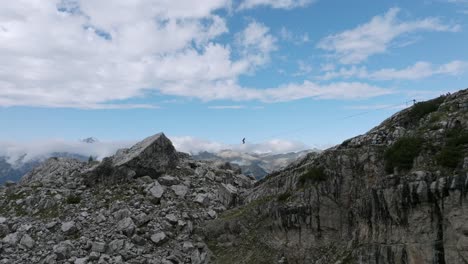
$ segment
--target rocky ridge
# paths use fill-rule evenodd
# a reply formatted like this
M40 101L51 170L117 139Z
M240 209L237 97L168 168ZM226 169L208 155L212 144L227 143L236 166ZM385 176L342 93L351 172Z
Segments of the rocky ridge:
M206 240L214 254L214 263L368 263L373 264L468 263L468 203L467 199L468 181L468 89L417 104L394 115L367 133L348 140L319 154L312 154L280 171L267 176L245 195L246 205L225 212L205 226Z
M190 263L209 263L210 251L197 231L203 222L217 218L220 213L241 202L240 197L245 190L253 186L255 180L230 169L229 164L194 161L185 154L177 152L164 134L158 134L142 141L131 148L122 150L101 162L86 163L67 158L52 158L25 176L19 184L0 188L0 263Z
M282 169L294 161L302 158L309 153L314 152L320 153L320 149L313 149L311 150L305 150L297 152L284 153L280 154L270 153L251 153L232 150L222 150L216 153L202 152L192 155L193 159L200 160L217 161L228 162L240 168L243 174L253 176L258 180L263 178L270 173Z

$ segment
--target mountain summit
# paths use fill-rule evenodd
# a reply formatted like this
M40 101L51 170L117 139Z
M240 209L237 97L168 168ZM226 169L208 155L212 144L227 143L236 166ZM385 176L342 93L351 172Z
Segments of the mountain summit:
M92 137L87 137L89 138L82 139L81 142L92 144L93 143L99 142L100 141L96 138Z

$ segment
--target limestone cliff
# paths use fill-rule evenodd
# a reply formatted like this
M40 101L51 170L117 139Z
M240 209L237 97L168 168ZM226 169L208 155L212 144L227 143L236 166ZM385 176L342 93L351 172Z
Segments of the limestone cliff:
M246 205L223 213L220 218L206 226L205 233L214 256L213 263L369 263L373 264L468 263L468 201L466 196L468 184L468 90L463 90L454 94L419 103L394 115L364 135L357 136L319 154L312 154L279 172L269 175L245 195Z

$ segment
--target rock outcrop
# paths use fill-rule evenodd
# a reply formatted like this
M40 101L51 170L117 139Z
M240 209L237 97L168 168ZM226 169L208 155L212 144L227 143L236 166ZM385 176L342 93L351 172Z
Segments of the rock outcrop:
M148 176L155 178L159 177L164 173L176 169L180 159L188 155L176 151L171 142L162 132L147 138L128 149L120 149L114 156L106 158L98 165L87 172L85 177L87 185L93 186L99 183L110 184L125 182L137 177Z
M87 163L66 159L51 159L30 173L18 184L0 188L0 263L143 263L155 264L184 263L208 263L210 259L210 252L207 245L196 231L206 221L214 219L222 212L228 209L230 205L223 202L218 192L223 183L232 185L240 195L249 187L253 186L255 181L232 170L219 168L218 164L191 160L186 154L176 152L170 141L161 133L144 140L127 150L122 150L98 164L93 162Z
M468 89L454 94L417 104L396 114L366 134L351 139L318 155L311 154L279 172L271 174L261 181L243 197L246 205L225 212L205 227L205 234L216 263L367 263L371 264L468 263L468 141Z

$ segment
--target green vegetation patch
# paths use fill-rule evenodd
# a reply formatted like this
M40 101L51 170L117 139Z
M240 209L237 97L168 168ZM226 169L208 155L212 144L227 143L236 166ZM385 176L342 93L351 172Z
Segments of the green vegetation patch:
M288 190L288 192L283 193L279 195L278 194L277 201L280 202L286 202L289 198L291 195L291 194Z
M214 255L212 262L220 264L229 263L256 264L265 264L274 263L277 256L277 252L271 248L265 239L265 227L269 226L271 223L266 214L262 213L258 208L265 208L269 202L275 202L277 197L273 196L266 196L253 201L239 208L229 210L221 214L219 218L210 222L210 228L204 231L209 233L207 240L207 244ZM226 246L218 240L218 236L227 232L236 235L236 246Z
M408 170L412 168L414 159L418 156L422 149L424 141L421 137L403 137L398 140L390 147L386 150L384 155L385 161L385 169L387 173L392 173L395 167L402 170Z
M308 183L315 184L325 181L328 178L325 172L323 167L312 167L299 177L299 182L302 187Z
M271 196L266 196L253 201L243 206L233 209L226 211L220 215L220 219L225 220L231 220L247 216L253 212L256 208L265 204L271 201L273 197Z
M81 200L80 196L75 195L71 195L67 197L66 202L68 204L78 204L82 201Z
M468 132L460 128L458 128L449 130L446 134L446 144L436 156L436 160L438 164L444 167L455 169L458 165L463 159L465 155L464 150L464 145L468 144Z
M57 204L47 208L46 208L39 210L39 212L34 215L37 217L43 219L48 219L57 218L60 216L61 208L58 204Z
M429 114L438 110L440 106L445 100L445 96L440 96L438 98L423 102L416 103L411 109L408 114L410 121L417 121Z

